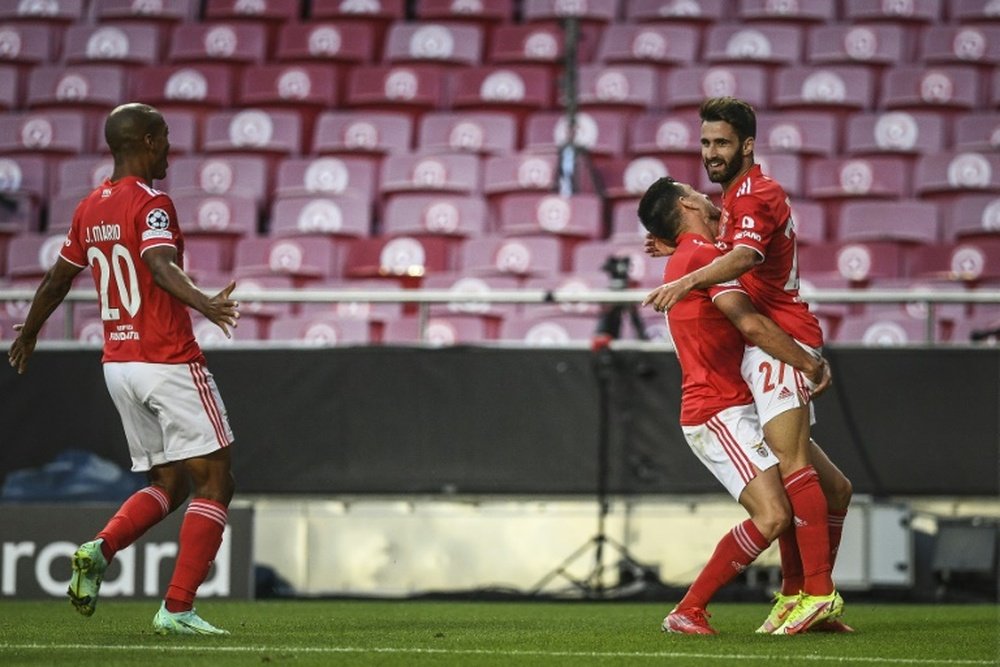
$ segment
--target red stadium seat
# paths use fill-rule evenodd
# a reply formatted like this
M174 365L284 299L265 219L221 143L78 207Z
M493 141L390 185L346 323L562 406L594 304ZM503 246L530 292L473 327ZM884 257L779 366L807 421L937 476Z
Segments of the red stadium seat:
M783 109L797 108L802 109L861 110L873 108L875 77L871 69L860 66L793 66L780 69L775 75L774 84L774 106Z
M275 59L284 62L313 62L319 64L339 63L352 64L371 63L374 58L374 27L363 23L354 23L346 25L335 22L288 22L281 26L277 39Z
M768 0L738 0L737 16L742 21L792 22L802 24L815 24L832 23L837 17L835 4L822 0L801 0L789 3L775 2Z
M248 198L260 204L266 202L270 192L269 178L267 161L260 156L246 155L199 155L172 159L164 187L172 196L230 196Z
M239 106L307 108L315 109L337 107L337 70L329 65L311 64L302 65L266 65L255 67L252 76L246 76L242 78L237 99Z
M368 345L371 341L370 328L367 322L359 320L340 318L335 316L307 315L301 316L278 316L271 322L268 339L272 341L281 341L313 347L334 347L358 345Z
M98 25L76 24L69 27L64 36L64 61L71 64L92 63L106 63L130 65L153 65L158 63L162 57L161 32L155 25L122 23L109 25Z
M673 23L680 22L714 23L731 17L733 8L731 0L700 0L696 3L680 2L665 2L661 0L623 0L623 15L628 21L639 22L660 21Z
M996 67L1000 62L1000 25L979 24L981 25L935 25L927 27L923 33L920 51L920 61L930 64L954 64L965 65L972 64Z
M380 340L383 334L384 323L397 319L403 315L404 304L397 302L379 302L343 301L331 302L322 301L306 302L297 305L295 313L300 315L336 317L341 320L365 321L369 325L373 341ZM375 279L357 279L326 281L309 286L303 291L322 290L347 290L378 291L394 290L399 288L388 281Z
M178 217L182 222L185 235L208 235L232 238L252 235L256 234L257 222L257 203L253 197L232 194L224 195L193 194L172 195Z
M94 3L92 9L95 18L100 23L106 23L124 21L158 22L167 24L180 22L197 20L200 7L200 0L157 0L153 2L137 2L133 0L102 0Z
M518 142L518 121L512 114L500 112L470 112L436 112L428 113L421 119L418 138L418 148L423 153L442 152L467 152L481 154L509 154L516 150Z
M769 153L787 152L807 156L830 156L839 152L837 119L829 113L807 112L765 112L757 115L757 126L756 145L757 149Z
M903 158L891 156L878 156L867 158L863 157L851 158L827 158L815 160L808 165L806 195L814 199L837 198L898 198L907 196L911 193L910 170L907 163Z
M909 200L909 201L875 202L860 202L852 201L844 204L841 210L837 230L837 239L843 241L880 241L887 240L929 244L938 243L941 239L939 214L936 206L930 203Z
M386 39L383 56L383 62L396 64L415 63L470 66L481 63L483 49L483 28L474 24L459 24L420 22L409 23L397 22L390 26Z
M372 202L378 187L376 163L369 157L334 157L317 157L285 158L279 165L275 190L276 196L333 196L346 194Z
M56 161L52 170L55 177L51 182L51 191L53 196L79 200L86 196L112 175L114 167L113 157L106 154L88 154L61 158ZM68 219L65 228L69 227Z
M236 21L209 21L180 23L172 31L168 42L167 61L171 63L228 63L246 65L263 63L267 56L267 33L264 26Z
M711 26L707 31L703 57L704 62L716 64L729 63L772 65L797 65L802 59L803 29L795 25L723 23Z
M264 0L260 2L247 2L243 0L204 0L204 19L209 20L227 20L268 21L281 22L291 20L298 17L302 10L303 0Z
M184 263L183 268L196 284L203 286L215 286L222 287L232 279L231 275L234 261L231 244L228 239L206 235L194 235L189 238L185 237L184 256ZM239 284L244 284L240 279ZM182 220L182 230L184 224Z
M618 200L612 204L611 223L609 241L623 243L643 244L647 233L638 217L637 211L639 199L633 196L632 198Z
M596 319L569 316L555 317L533 317L529 315L513 316L504 319L498 339L512 343L519 343L529 347L559 347L589 345L593 338L598 324Z
M523 191L545 191L550 192L555 189L558 171L557 156L553 154L519 153L512 153L487 157L484 162L483 179L483 192L488 195L495 195Z
M602 232L602 208L600 199L595 195L581 193L564 197L557 194L515 193L502 196L499 203L499 231L506 236L522 236L535 234L588 239L598 238Z
M456 109L497 110L509 110L518 111L548 109L552 106L555 85L553 75L548 69L534 65L513 65L507 66L488 65L476 67L462 68L453 74L452 106Z
M855 114L848 119L846 134L846 152L854 155L893 154L914 155L931 152L936 153L944 149L946 141L946 127L945 118L935 112L915 112L899 111Z
M229 66L225 64L190 64L186 65L173 65L144 68L141 76L133 77L133 96L157 107L162 110L177 108L188 110L206 110L227 108L232 106L234 99L233 92L234 76Z
M0 197L4 204L0 208L0 236L5 237L10 234L30 232L37 232L41 229L40 209L48 195L48 165L45 158L27 155L23 156L0 157ZM4 258L0 257L1 264Z
M693 65L679 67L668 72L665 79L665 91L661 96L664 106L669 109L697 109L706 97L727 96L734 96L746 101L759 111L771 107L767 72L764 67L757 65L721 65L715 66Z
M430 317L424 324L419 317L409 316L386 322L382 342L386 344L422 344L434 347L445 347L457 345L476 344L495 339L495 336L490 334L487 322L480 318L435 316Z
M799 266L802 277L811 280L832 276L839 276L855 283L864 283L874 279L903 277L905 273L904 249L899 243L875 241L871 242L854 242L819 244L811 246L804 245L799 247Z
M527 24L509 23L497 26L493 31L486 60L497 65L544 65L555 67L561 63L565 54L564 36L561 27L558 23L531 23Z
M203 149L207 152L222 152L245 153L265 155L295 155L300 153L302 145L302 119L296 111L266 111L259 109L246 109L241 111L222 111L210 113L205 120L203 142Z
M411 235L436 235L446 237L460 238L481 236L489 225L489 215L485 201L477 196L460 196L445 194L401 194L390 197L386 204L382 220L381 232L388 236Z
M972 284L979 284L985 281L995 281L1000 279L1000 239L992 238L974 240L970 238L954 244L931 246L919 249L910 261L910 275L939 279L956 280Z
M922 345L931 343L927 339L925 323L904 314L863 314L845 316L838 326L836 335L832 342L838 344L859 344L866 347L889 347L911 345ZM939 324L935 337L939 341L948 340L945 331Z
M74 213L83 195L63 195L50 198L47 204L45 229L46 233L58 233L65 234L70 229Z
M624 158L602 161L597 164L596 168L601 177L607 197L611 199L630 198L640 198L653 183L660 178L669 176L682 183L695 184L700 179L701 161L686 156L666 155L662 157L649 156L634 158Z
M922 155L917 161L914 173L914 189L919 196L952 195L963 192L1000 192L1000 153L955 152Z
M699 54L698 34L683 26L676 26L665 23L645 24L613 23L603 30L596 60L603 63L646 64L665 66L688 65L696 62Z
M874 3L867 0L844 0L843 16L850 22L867 21L892 21L902 23L910 22L922 24L929 24L937 22L941 19L941 0L914 0L906 2L878 2Z
M13 279L41 278L55 262L66 238L64 233L56 234L40 234L26 233L17 235L10 239L7 248L7 276Z
M82 0L53 0L49 2L8 2L0 5L0 21L11 21L16 20L45 22L59 25L83 22L86 17L86 3Z
M593 155L610 156L622 154L624 149L625 128L618 113L605 111L579 112L576 120L575 145L584 148ZM528 151L555 151L568 142L568 122L565 114L561 112L538 112L528 118L526 127L524 148Z
M879 107L887 109L911 109L927 111L934 109L946 109L969 110L977 108L980 104L981 95L979 74L973 67L949 66L930 67L926 66L897 66L886 71L883 77Z
M945 222L946 236L952 238L978 240L989 238L996 238L1000 233L1000 195L994 194L973 194L956 197L951 206L943 207Z
M825 243L827 239L827 229L826 208L820 203L802 198L798 198L792 202L792 214L795 225L794 231L798 243L804 245L815 245Z
M196 112L181 109L159 108L169 129L170 151L172 155L181 155L192 154L201 148L198 143L200 126L199 118Z
M489 293L495 291L514 291L520 287L522 281L517 277L510 275L484 276L471 276L464 273L443 273L427 276L421 287L430 290L446 290L457 295L467 295L482 296L484 301L460 301L430 305L429 309L430 315L475 317L485 320L494 332L497 327L499 319L520 310L519 304L491 301L487 300Z
M996 108L1000 107L1000 67L992 73L989 100L989 107Z
M285 196L275 198L269 217L269 235L276 237L283 236L316 235L343 237L366 237L372 232L372 209L370 200L351 194L324 194L300 196Z
M815 65L834 65L863 64L873 66L889 66L908 61L912 58L914 47L912 35L906 26L892 23L881 23L859 24L842 23L819 26L811 29L807 43L806 62Z
M405 153L411 151L414 122L408 115L401 113L368 113L358 112L328 111L320 114L317 119L312 146L312 152L318 154L370 154Z
M272 275L281 275L293 278L297 287L319 280L333 278L339 275L341 258L336 241L330 238L314 236L292 238L275 238L247 237L240 240L236 245L233 270L238 278Z
M629 123L628 150L632 155L673 153L686 154L692 156L700 156L700 131L701 123L696 113L666 114L656 113L638 115Z
M442 154L401 153L385 156L382 161L379 180L381 194L401 192L445 192L469 194L478 193L481 187L481 170L480 159L477 155L467 154Z
M417 0L415 7L416 18L421 21L444 21L473 22L484 25L495 23L511 23L514 19L514 0L490 0L490 2L464 2L452 0Z
M559 20L569 17L574 17L583 22L594 22L603 26L612 22L617 18L619 0L590 0L586 2L564 2L560 0L524 0L522 9L524 22Z
M23 101L21 93L20 76L18 68L11 65L4 65L0 64L0 112L10 111L23 107Z
M0 23L0 63L10 63L26 68L54 61L60 42L61 30L45 23L17 22Z
M598 270L594 272L565 274L532 278L525 281L524 290L542 290L566 299L577 295L584 295L608 289L608 277ZM585 317L592 323L601 315L603 305L585 301L575 303L561 300L540 305L525 305L521 312L533 318L544 317Z
M357 18L376 19L388 21L405 20L405 0L379 0L375 2L335 0L311 0L311 17L316 18L334 18L342 20L349 20Z
M628 113L655 109L660 106L658 91L658 70L650 65L638 65L628 64L622 65L584 64L579 69L578 91L580 106L591 111L598 110L618 111Z
M431 236L421 235L419 236L387 236L359 239L352 242L348 250L344 268L344 276L351 278L389 278L397 280L404 285L416 285L426 274L453 270L452 246L447 239Z
M61 65L46 65L33 68L29 78L25 105L30 108L50 108L61 111L70 108L88 112L96 108L103 118L107 110L127 100L127 93L125 72L120 66L102 65L80 65L68 67Z
M561 254L562 250L559 238L538 236L510 238L488 236L469 239L463 244L459 260L459 267L465 274L474 276L503 275L523 277L558 273L562 264Z
M1000 117L997 113L984 112L982 113L962 114L955 119L954 134L954 146L955 150L982 152L1000 150Z
M440 65L357 65L349 73L345 100L347 107L396 111L413 113L445 107L445 77Z
M30 153L35 154L75 154L93 150L94 142L90 121L81 114L70 111L59 112L53 111L37 111L17 114L0 114L0 154Z

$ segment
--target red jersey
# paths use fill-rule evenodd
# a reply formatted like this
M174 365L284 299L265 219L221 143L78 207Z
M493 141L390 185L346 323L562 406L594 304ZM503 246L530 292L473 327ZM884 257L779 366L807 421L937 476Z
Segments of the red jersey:
M737 281L711 286L708 290L693 290L669 310L667 318L682 372L682 391L680 421L681 425L700 425L722 410L752 403L754 399L740 372L745 345L742 335L713 303L713 299L723 292L742 289ZM671 256L664 271L664 283L681 277L710 263L723 254L715 245L698 235L686 233L678 237L676 250Z
M741 180L734 182L724 196L718 237L727 250L740 245L749 247L763 257L763 261L745 274L740 279L756 308L771 319L790 336L813 348L822 348L823 336L818 321L798 295L799 282L796 238L789 200L783 189L777 182L762 174L760 165L754 165Z
M138 178L129 176L114 182L108 180L80 202L74 214L71 228L60 254L64 260L81 267L90 265L99 297L104 330L104 362L122 362L133 361L176 364L205 360L193 334L190 316L185 305L155 284L151 273L141 256L148 249L159 246L176 247L178 265L183 266L183 239L172 202L167 195L148 186Z

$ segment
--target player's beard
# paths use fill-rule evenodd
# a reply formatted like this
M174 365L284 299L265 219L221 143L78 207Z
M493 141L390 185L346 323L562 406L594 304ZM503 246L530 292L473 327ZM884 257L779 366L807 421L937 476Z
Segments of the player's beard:
M708 176L711 182L725 184L730 182L739 172L742 166L742 159L737 159L741 156L735 156L732 160L728 162L724 160L720 170L713 172L713 168L709 165L709 161L704 161L704 165Z

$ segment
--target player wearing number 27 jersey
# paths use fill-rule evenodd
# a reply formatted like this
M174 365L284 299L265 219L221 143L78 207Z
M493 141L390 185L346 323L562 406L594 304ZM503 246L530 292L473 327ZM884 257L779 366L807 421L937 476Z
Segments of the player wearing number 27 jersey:
M75 213L71 229L60 254L63 259L79 267L90 266L99 292L104 326L104 362L145 362L175 364L205 361L193 333L190 317L184 304L156 285L150 272L140 256L150 248L168 246L177 249L176 264L182 269L184 241L170 197L130 175L114 182L106 181L81 202Z

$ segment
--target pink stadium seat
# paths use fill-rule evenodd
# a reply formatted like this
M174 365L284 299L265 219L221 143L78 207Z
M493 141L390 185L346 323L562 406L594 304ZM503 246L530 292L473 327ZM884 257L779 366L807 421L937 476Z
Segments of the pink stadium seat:
M344 20L360 18L390 21L402 20L406 17L405 10L405 0L378 0L374 2L355 2L340 0L311 0L311 17L316 18L333 18Z
M918 66L897 66L886 71L883 77L879 107L887 109L916 109L920 110L943 109L969 110L979 107L981 96L979 75L973 67L949 66L932 67Z
M499 202L499 228L501 233L508 236L546 235L592 239L602 236L602 208L600 199L596 195L579 193L564 197L557 194L514 193L502 196Z
M957 280L972 284L977 284L987 281L995 281L1000 279L1000 239L992 238L977 240L969 239L953 244L930 246L919 250L912 258L910 264L910 275L940 279Z
M991 78L991 82L989 100L989 106L995 108L1000 108L1000 67L994 71L994 72Z
M13 279L19 279L40 278L54 263L62 247L66 234L42 234L26 233L17 235L10 239L7 248L7 276Z
M645 24L613 23L603 30L596 60L604 63L649 64L663 66L671 66L692 64L697 60L699 53L698 33L686 27L671 25L667 23Z
M805 193L805 184L803 158L794 154L777 154L755 154L755 162L761 165L763 173L780 183L787 194L794 197ZM714 197L719 191L719 184L710 181L704 169L699 169L696 189Z
M610 65L598 64L586 64L579 67L578 89L580 107L590 110L604 110L624 112L651 110L659 107L658 80L658 71L654 66L639 64Z
M621 155L624 149L625 128L618 113L603 111L585 112L578 113L574 144L584 148L593 155ZM525 133L524 148L528 151L554 151L567 143L569 138L568 120L563 112L537 112L528 118Z
M229 65L218 63L216 64L193 64L160 66L144 68L141 76L133 77L133 97L142 100L162 110L177 108L188 110L206 110L228 108L234 102L233 89L235 77Z
M245 237L236 244L233 270L238 278L272 275L281 275L293 278L296 288L313 281L332 278L339 275L341 255L334 239L318 236L305 236L294 238L281 237L277 238Z
M944 0L944 12L946 17L954 23L997 22L997 14L991 0Z
M196 112L182 109L159 108L169 129L170 151L172 155L185 155L195 153L200 147L199 143L200 119Z
M206 235L229 240L229 247L225 247L225 243L220 244L220 250L232 258L232 249L239 238L255 235L257 226L257 202L252 198L233 195L203 195L194 194L172 197L185 237Z
M426 114L420 121L418 140L418 148L423 153L442 152L466 152L482 154L509 154L516 150L518 142L518 121L512 114L501 112L470 112L434 112Z
M489 215L485 201L479 196L460 196L445 194L400 194L392 197L386 203L382 220L381 233L388 236L411 235L435 235L458 238L481 236L488 227Z
M54 162L52 171L55 177L51 181L51 191L53 196L81 199L91 192L112 175L114 163L110 155L104 154L87 154L60 158Z
M44 23L14 22L0 23L0 63L8 63L17 65L25 68L50 62L54 60L60 41L60 29Z
M969 294L972 290L964 283L945 280L920 280L912 278L874 280L869 287L880 290L887 289L897 291L922 292L926 291L951 294ZM904 314L921 322L926 326L928 314L928 303L917 301L900 303L875 303L865 304L860 312L879 315L886 314L894 315ZM956 321L967 319L968 309L966 303L940 303L935 305L933 315L938 324L951 329Z
M510 110L517 111L547 109L551 108L554 96L555 82L553 75L547 68L534 65L486 65L456 70L452 76L453 80L452 107L456 109L495 110Z
M582 22L593 22L603 26L612 22L617 18L619 0L591 0L582 3L559 0L524 0L522 9L524 22L558 20L574 16Z
M387 344L423 344L435 347L476 344L495 339L489 330L488 323L481 318L437 316L430 317L426 322L422 331L420 317L409 316L386 322L382 343Z
M422 21L444 21L475 22L479 24L508 23L514 21L514 0L492 0L488 2L464 2L453 0L417 0L415 7L416 18Z
M855 283L863 283L882 278L896 278L906 276L908 254L901 244L890 241L872 241L868 242L836 242L799 247L799 265L802 278L813 279L826 276L839 276ZM921 251L923 247L914 248L914 253Z
M738 0L737 14L740 20L747 21L790 22L802 24L813 24L832 23L837 17L835 4L824 0L799 0L795 2L785 3L766 0Z
M250 106L263 107L288 107L300 109L316 109L337 107L337 88L338 72L334 66L315 64L304 64L302 65L266 65L254 67L252 76L242 76L237 102L242 107Z
M594 336L598 322L594 319L568 316L556 317L532 317L528 314L520 316L515 315L504 319L498 339L509 342L515 342L531 347L556 347L589 345Z
M405 285L416 285L426 274L453 270L452 246L447 239L432 236L420 235L420 237L408 236L386 236L358 239L352 242L347 253L344 269L344 276L350 278L393 278Z
M795 225L794 229L797 242L801 245L815 245L825 243L827 239L827 231L826 208L820 203L803 198L799 198L792 202L792 214Z
M33 68L29 77L26 98L26 106L30 108L52 108L58 110L74 108L84 112L97 107L103 116L107 110L127 100L126 77L125 72L120 66L102 65L79 65L68 67L61 65L44 65Z
M15 114L0 114L0 153L63 154L74 154L92 150L95 144L90 123L83 115L70 111L37 111Z
M843 318L837 329L836 335L832 342L840 345L851 344L859 344L866 347L887 347L931 344L927 339L925 323L905 314L872 314L848 315ZM940 341L948 340L946 330L939 323L935 335L935 340Z
M121 23L108 25L98 25L76 24L69 27L64 35L63 60L70 64L93 63L108 63L130 65L153 65L158 63L162 56L161 33L156 25Z
M259 156L247 155L199 155L172 159L168 173L168 177L162 186L173 196L212 196L248 198L261 204L266 201L270 191L267 160Z
M576 274L585 274L601 271L609 257L629 257L629 271L628 275L630 283L639 287L653 287L661 284L665 263L664 258L652 258L644 253L642 244L643 234L637 242L636 237L607 240L599 240L581 243L574 249L572 261L572 271Z
M963 192L1000 192L1000 153L948 152L922 155L917 161L914 173L914 189L919 196L943 195L952 195Z
M484 162L483 175L483 192L488 195L493 195L523 191L552 191L556 188L558 169L556 154L520 153L509 153L487 157Z
M680 67L667 72L663 87L665 92L661 96L664 106L669 109L697 109L706 97L725 96L734 96L746 101L759 111L769 108L771 104L769 92L768 75L764 67L757 65L721 65L715 66L693 65Z
M673 23L680 22L714 23L731 17L733 9L731 0L700 0L696 3L678 2L665 2L661 0L623 0L623 15L629 21L640 22L661 21Z
M983 152L1000 150L1000 115L988 112L965 114L960 115L955 119L954 134L954 146L955 150Z
M859 113L848 118L846 133L846 152L853 155L892 154L914 155L931 152L939 152L945 148L947 125L943 116L933 112L915 112L899 111L893 112Z
M956 64L963 65L972 64L996 67L1000 62L1000 25L979 24L981 25L938 25L930 26L923 32L919 59L928 64Z
M232 247L229 239L213 236L196 234L189 238L185 236L184 257L184 269L196 284L203 286L217 286L222 287L232 279L233 258ZM239 285L244 284L241 278Z
M701 123L696 113L665 114L661 113L651 113L638 115L629 124L627 149L632 155L673 153L686 154L692 156L700 156L700 141Z
M312 152L318 154L370 154L405 153L411 151L414 122L408 115L401 113L375 113L332 111L320 113L317 119L312 146Z
M262 63L267 55L267 35L265 26L237 21L210 21L208 22L187 22L178 24L172 31L168 44L167 61L173 63L206 63L218 62L248 65Z
M807 167L807 183L806 194L812 199L839 198L898 198L907 196L911 193L910 170L904 158L892 156L844 158L827 158L814 160Z
M372 228L372 209L370 200L353 194L324 194L300 196L285 196L275 198L269 217L269 233L272 237L307 235L320 235L334 237L364 237L370 235Z
M773 65L794 65L802 61L803 29L795 25L723 23L711 26L707 31L703 57L704 62L716 64L731 63Z
M558 273L562 264L560 240L555 237L535 236L511 238L489 236L469 239L463 244L459 260L459 267L464 274L476 276L503 275L525 277Z
M86 17L87 6L84 0L53 0L49 2L7 2L0 5L0 21L17 20L45 22L59 25L83 21Z
M354 23L346 25L335 22L287 22L281 26L277 39L275 59L279 61L292 62L314 62L318 64L338 63L351 64L371 63L374 58L374 26L362 23Z
M11 234L39 231L41 227L40 208L48 194L48 164L44 157L27 156L0 157L0 197L3 201L0 211L0 236L5 238ZM0 244L0 254L6 249ZM4 262L5 257L0 257L0 264Z
M48 233L58 233L65 234L70 229L74 213L83 195L62 195L50 198L47 204L45 231Z
M972 194L960 196L954 199L952 205L943 207L945 222L946 236L950 238L977 240L988 238L997 238L1000 233L1000 195L992 194Z
M312 347L336 347L358 345L368 345L371 341L370 328L367 322L359 320L341 318L334 316L304 315L278 316L272 321L269 331L269 340L290 342Z
M806 109L855 110L871 109L874 105L874 93L875 77L871 69L861 66L791 66L780 69L774 76L774 106L783 109L795 108Z
M461 24L418 22L395 22L389 28L383 54L383 62L397 64L418 63L471 66L481 63L483 48L483 28L475 24Z
M818 26L810 30L807 46L806 61L812 65L861 64L880 67L909 61L912 57L915 49L913 36L906 26L892 23L876 23L858 24L842 23Z
M702 171L700 160L685 156L665 155L661 157L648 156L633 158L621 158L610 160L603 160L595 165L601 177L606 195L611 199L630 198L640 198L653 183L660 178L670 176L681 183L696 184Z
M868 0L845 0L843 10L844 16L849 22L868 21L891 21L903 23L908 22L927 24L939 21L941 17L941 0L914 0L906 2L872 2Z
M95 18L100 23L105 23L121 21L132 21L173 23L196 20L200 6L200 0L156 0L156 2L137 2L133 0L101 0L94 3L92 8Z
M383 194L399 192L446 192L470 194L479 192L481 185L481 168L480 159L477 155L456 153L444 154L399 153L389 155L383 158L380 173L380 190Z
M18 68L14 66L0 64L0 111L9 111L21 108L23 104L23 100L21 92L20 77Z
M928 202L910 201L874 202L858 202L852 201L844 204L840 212L840 219L837 226L837 238L841 241L877 241L890 240L894 241L931 244L939 242L941 238L938 208Z
M839 152L837 118L829 114L817 112L765 112L757 115L757 132L755 144L758 150L770 153L788 152L806 156L830 156Z
M421 286L428 290L445 290L454 294L484 296L495 291L514 291L520 288L522 280L512 275L482 276L471 276L464 273L442 273L428 276ZM520 310L519 304L484 300L484 301L455 302L432 304L429 308L430 315L476 317L486 321L490 325L489 329L495 332L500 318Z
M421 65L357 65L349 71L345 101L348 106L356 108L391 110L407 112L425 111L445 107L445 77L440 65Z
M304 302L296 305L295 313L301 315L336 317L342 320L352 320L368 322L373 341L381 339L385 323L403 316L404 304L397 302L368 302L340 300L335 302L322 301ZM336 280L320 282L305 288L305 292L316 290L386 291L399 289L392 282L378 279L358 279L354 280Z
M499 65L545 65L552 67L559 65L564 57L564 37L561 27L558 23L531 23L527 24L510 23L499 25L493 30L489 46L486 61ZM582 55L581 59L586 60Z
M249 3L242 0L204 0L204 19L209 20L237 20L282 22L297 18L302 10L303 0L264 0L260 2Z
M637 212L639 197L617 200L612 204L611 225L609 241L622 243L643 244L647 233L638 218Z
M334 196L348 194L368 201L372 200L378 188L376 163L369 157L331 157L294 157L284 159L279 165L275 187L275 194L279 196Z
M258 109L246 109L241 111L221 111L208 114L203 127L203 149L207 152L228 152L266 155L270 154L293 155L300 153L302 145L302 119L296 111L266 111Z

